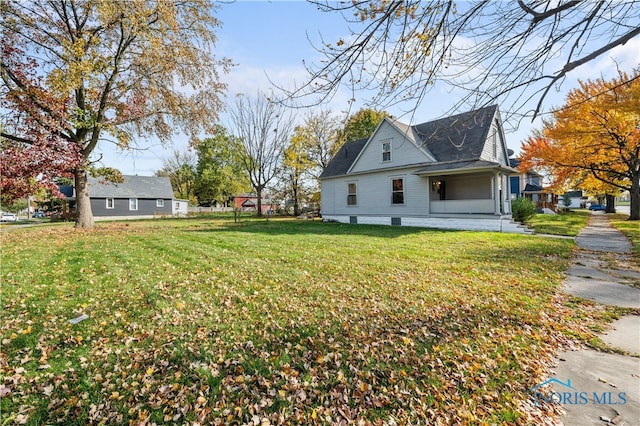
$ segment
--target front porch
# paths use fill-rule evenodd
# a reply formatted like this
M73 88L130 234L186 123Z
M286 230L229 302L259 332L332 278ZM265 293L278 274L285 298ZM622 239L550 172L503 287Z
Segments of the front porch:
M430 210L431 214L457 214L461 213L472 214L500 214L495 212L495 202L491 199L470 199L466 200L444 200L430 201Z
M510 183L508 172L498 167L487 170L471 172L461 170L451 171L445 174L441 171L421 172L420 176L427 180L427 184L429 200L429 214L486 214L500 216L511 214L510 193L509 187Z
M553 193L543 189L538 190L528 190L523 191L524 198L528 199L534 203L538 211L545 209L551 209L554 213L558 211L559 200L559 196Z

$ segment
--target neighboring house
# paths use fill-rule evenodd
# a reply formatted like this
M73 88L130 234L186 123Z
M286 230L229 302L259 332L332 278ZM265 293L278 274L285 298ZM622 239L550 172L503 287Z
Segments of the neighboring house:
M548 189L543 187L543 176L532 170L519 170L519 161L516 159L510 159L512 167L520 171L517 176L511 176L511 195L512 199L519 198L527 198L533 202L538 210L549 209L555 212L558 207L558 196Z
M524 197L524 190L532 190L536 188L542 189L543 176L540 174L531 170L523 171L518 169L520 164L519 159L510 158L510 164L512 168L518 170L519 174L510 176L511 198L514 199Z
M234 209L242 211L257 211L258 200L257 195L253 194L239 194L234 197ZM274 202L268 194L262 197L261 207L262 213L264 216L270 212L275 212L279 207L278 203Z
M321 175L321 211L323 219L349 223L357 223L420 226L442 228L522 232L510 221L511 205L510 176L518 172L511 167L498 106L489 106L481 109L417 125L406 125L388 117L384 118L371 137L344 144Z
M524 198L531 200L535 204L537 211L545 212L545 209L551 210L552 212L556 212L558 208L558 195L553 193L552 191L539 185L531 184L527 184L522 192Z
M559 197L559 206L564 207L575 209L580 208L586 208L587 197L583 195L583 191L579 190L575 190L571 191L567 191L566 193ZM565 195L568 195L570 202L571 203L567 206L564 205L564 199Z
M174 199L172 186L168 177L124 175L124 183L112 183L102 179L89 177L89 193L92 210L94 217L152 217L177 214L176 203L180 203L179 209L183 209L182 205L183 201Z

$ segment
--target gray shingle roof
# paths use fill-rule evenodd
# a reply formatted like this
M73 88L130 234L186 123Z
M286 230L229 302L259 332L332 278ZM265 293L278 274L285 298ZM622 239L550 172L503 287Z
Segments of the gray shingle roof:
M480 158L493 119L497 111L497 106L493 105L484 108L412 126L418 140L422 142L422 148L428 150L439 162L459 160L472 160Z
M544 191L544 188L542 186L529 183L527 183L523 191L524 192L540 192Z
M451 170L456 168L488 166L490 164L480 164L480 158L493 120L498 110L497 104L472 111L416 125L410 127L417 145L436 158L437 163L427 167L441 167L441 170ZM368 139L362 139L347 143L342 147L331 161L320 177L323 178L343 175L347 172L366 143ZM496 162L491 165L498 165Z
M364 138L352 142L348 142L344 144L330 162L321 175L320 178L342 175L346 173L365 145L369 138Z
M173 192L169 177L147 176L124 175L124 183L116 183L106 182L102 179L89 177L89 193L91 198L138 198L161 199L173 199Z

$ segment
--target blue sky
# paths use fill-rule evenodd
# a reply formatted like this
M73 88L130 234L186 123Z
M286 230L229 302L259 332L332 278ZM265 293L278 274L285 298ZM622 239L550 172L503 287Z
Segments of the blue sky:
M269 79L281 85L290 86L295 81L302 81L305 76L303 61L316 62L321 58L309 41L319 44L322 36L327 41L334 42L349 35L347 25L339 14L319 12L313 5L303 1L236 1L228 3L221 3L217 15L223 25L218 31L217 56L230 58L236 65L222 80L228 84L227 102L232 103L236 93L254 94L259 90L268 90L270 86ZM95 158L102 154L101 165L115 167L125 174L152 175L161 168L163 160L169 157L174 149L183 150L188 146L186 135L177 135L170 146L162 146L156 141L139 141L140 150L121 153L106 145L97 150ZM640 62L640 39L635 39L573 73L563 84L560 91L551 93L546 103L546 107L562 105L567 90L575 87L577 79L611 78L615 69L611 57L615 57L625 71L629 71ZM457 100L456 93L448 87L436 85L415 112L414 121L425 122L445 115ZM540 124L539 120L532 124L529 119L519 122L518 130L507 133L507 145L518 153L521 142ZM339 92L328 105L321 108L330 109L336 114L347 110L349 96L344 92ZM403 109L386 109L393 115L408 123L411 118L403 119ZM367 105L359 99L352 108L352 113ZM506 123L505 128L515 127L516 123ZM220 123L225 124L226 117L222 114ZM303 116L307 111L300 111Z

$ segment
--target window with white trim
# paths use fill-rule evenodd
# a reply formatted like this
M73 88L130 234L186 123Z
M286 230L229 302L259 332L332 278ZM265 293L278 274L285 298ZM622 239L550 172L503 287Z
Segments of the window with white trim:
M138 199L136 198L130 198L129 201L129 210L132 211L137 211L138 209Z
M106 198L106 209L114 209L114 198Z
M382 162L390 162L391 160L391 146L392 139L388 139L381 142L382 156Z
M162 208L163 206L164 208L164 199L157 199L156 202L156 207Z
M352 206L357 205L357 186L355 182L351 182L349 183L348 184L348 188L347 205L351 205Z
M398 205L399 204L404 204L404 178L393 178L391 182L392 188L392 204Z

